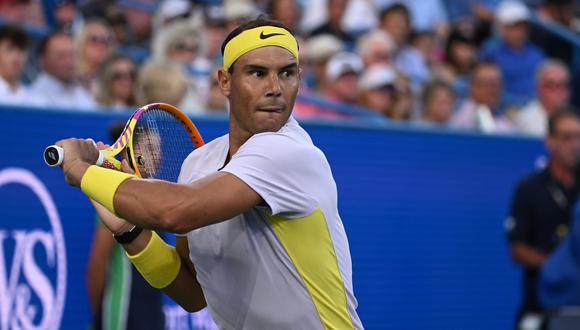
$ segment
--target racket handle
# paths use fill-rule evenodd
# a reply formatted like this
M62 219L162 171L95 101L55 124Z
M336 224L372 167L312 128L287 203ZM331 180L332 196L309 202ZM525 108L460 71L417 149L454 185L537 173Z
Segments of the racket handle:
M55 167L61 165L64 159L64 149L60 147L55 145L51 145L45 149L44 154L44 160L47 165L51 167ZM97 160L96 165L101 166L105 163L105 156L103 152L99 150L99 156Z

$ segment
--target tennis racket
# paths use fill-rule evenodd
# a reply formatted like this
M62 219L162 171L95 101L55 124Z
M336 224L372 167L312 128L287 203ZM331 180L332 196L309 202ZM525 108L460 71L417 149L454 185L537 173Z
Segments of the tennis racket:
M182 112L174 106L163 103L153 103L142 107L136 110L126 124L124 129L120 136L113 145L106 149L99 151L99 157L96 165L117 170L121 170L121 163L116 157L125 149L129 163L138 177L159 179L169 181L176 182L180 171L181 165L187 156L195 149L203 146L204 142L197 129L190 119ZM52 167L61 165L65 156L63 149L55 145L51 145L44 150L44 159L47 165Z

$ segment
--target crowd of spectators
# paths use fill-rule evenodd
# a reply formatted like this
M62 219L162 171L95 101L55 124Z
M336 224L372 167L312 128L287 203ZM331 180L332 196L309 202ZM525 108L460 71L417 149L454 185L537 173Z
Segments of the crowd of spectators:
M166 102L174 104L190 114L227 113L227 102L218 89L215 73L221 64L221 43L229 31L240 22L263 13L281 21L295 31L299 40L303 85L293 114L299 119L324 118L335 120L349 120L358 113L373 113L390 121L407 122L423 126L447 127L491 133L519 133L543 136L549 115L557 110L570 107L573 47L535 25L532 20L547 22L573 34L580 31L580 21L574 16L578 6L570 0L517 1L509 0L449 1L441 0L317 0L313 1L273 0L44 0L8 0L0 2L0 103L51 108L67 108L83 111L126 111L150 102ZM348 106L356 111L342 112L335 104Z

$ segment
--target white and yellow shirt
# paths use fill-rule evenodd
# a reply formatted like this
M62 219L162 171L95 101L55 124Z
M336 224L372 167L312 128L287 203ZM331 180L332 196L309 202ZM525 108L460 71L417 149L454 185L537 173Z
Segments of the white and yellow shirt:
M229 146L228 135L223 136L194 151L184 162L179 179L179 183L189 183L221 170L235 175L246 183L262 197L266 205L253 208L227 221L194 230L187 234L191 260L195 266L198 279L215 322L223 329L363 329L356 311L357 303L353 293L351 260L347 237L337 209L337 189L328 163L323 153L315 146L307 134L292 117L279 131L256 134L247 140L224 168Z

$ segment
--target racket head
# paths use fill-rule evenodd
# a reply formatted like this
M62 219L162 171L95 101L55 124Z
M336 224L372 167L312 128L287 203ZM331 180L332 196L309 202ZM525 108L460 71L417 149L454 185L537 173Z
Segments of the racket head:
M169 104L163 103L153 103L138 109L129 120L123 133L118 140L119 144L111 149L126 148L129 162L138 177L159 179L173 182L177 181L182 164L186 157L195 149L203 146L204 142L197 128L189 118L177 108Z

